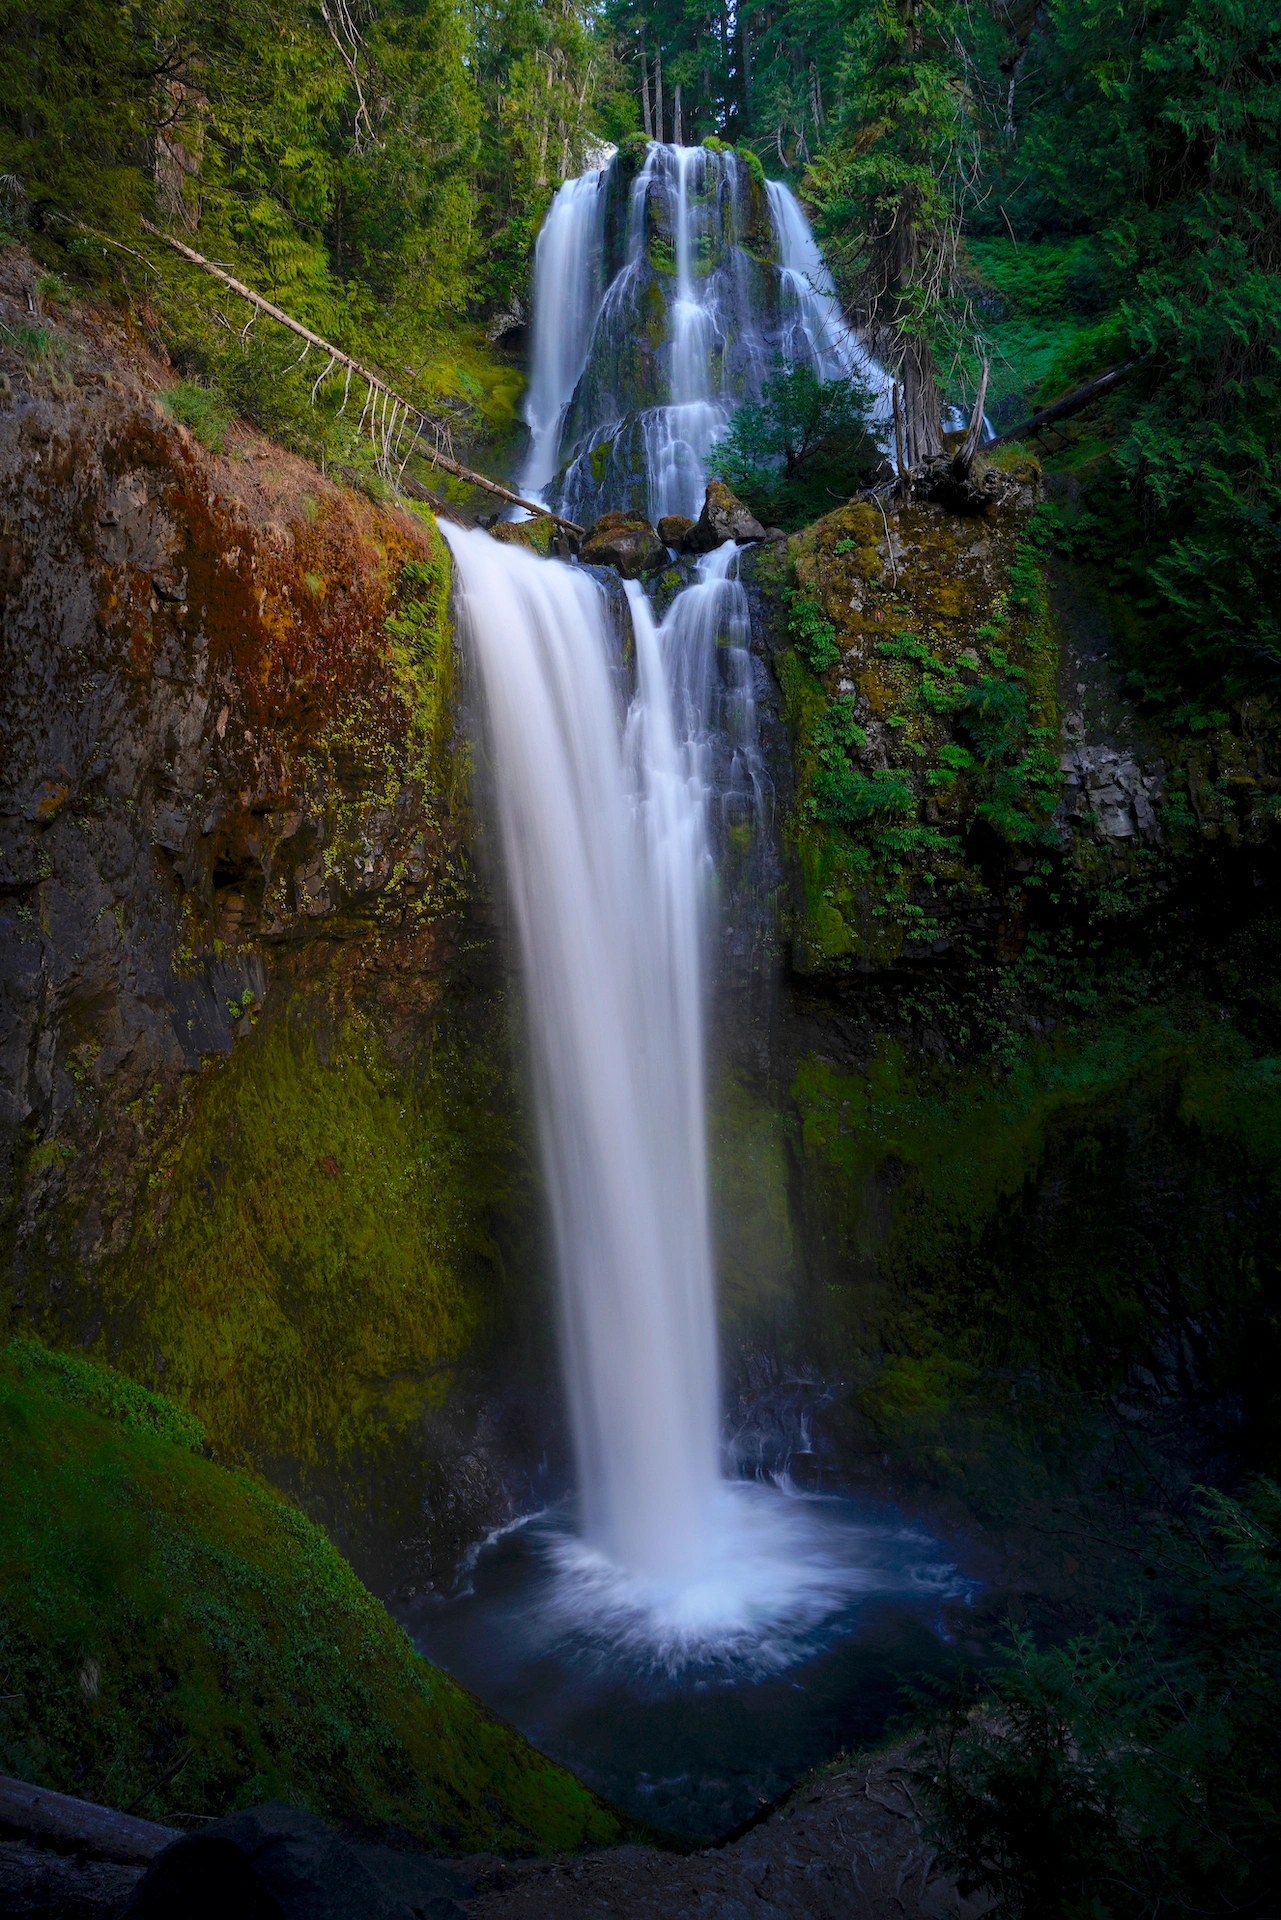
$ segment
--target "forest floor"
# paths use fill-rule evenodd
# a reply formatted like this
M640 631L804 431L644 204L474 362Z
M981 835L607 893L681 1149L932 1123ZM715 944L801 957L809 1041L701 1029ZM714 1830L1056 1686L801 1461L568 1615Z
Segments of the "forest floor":
M465 1908L472 1920L578 1920L579 1915L661 1916L668 1920L846 1920L978 1920L993 1904L985 1897L962 1898L952 1880L939 1871L916 1804L902 1773L903 1752L892 1749L828 1769L792 1794L779 1809L736 1841L685 1857L635 1845L552 1860L507 1863L483 1856L450 1864L476 1889Z

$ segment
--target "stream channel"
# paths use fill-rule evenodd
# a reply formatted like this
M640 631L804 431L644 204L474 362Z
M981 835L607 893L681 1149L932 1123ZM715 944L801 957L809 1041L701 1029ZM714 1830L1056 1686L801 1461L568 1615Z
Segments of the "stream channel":
M558 1274L558 1334L575 1463L575 1494L476 1546L451 1591L419 1601L409 1621L419 1647L603 1793L657 1825L707 1837L732 1829L812 1766L881 1732L905 1682L948 1661L941 1609L973 1588L942 1547L889 1509L795 1486L787 1470L737 1474L723 1431L706 1141L708 997L717 980L716 1024L733 1019L734 972L716 958L736 941L735 917L767 897L778 860L771 788L757 733L759 673L733 541L696 560L660 620L642 588L450 525L458 630L476 668L526 1008L540 1146ZM537 243L524 491L587 524L606 507L698 516L715 436L776 366L806 361L823 378L858 372L884 398L884 379L849 333L800 207L782 185L763 186L733 152L651 145L642 160L621 157L559 189ZM756 881L732 897L716 883L729 836L752 847Z

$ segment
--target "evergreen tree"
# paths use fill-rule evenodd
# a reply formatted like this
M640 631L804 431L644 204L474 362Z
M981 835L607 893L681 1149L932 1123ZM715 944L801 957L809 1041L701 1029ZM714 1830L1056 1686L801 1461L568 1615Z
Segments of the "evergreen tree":
M939 364L954 355L965 310L958 288L957 252L963 209L978 169L977 137L964 67L957 54L959 13L948 0L878 0L853 19L840 69L846 104L845 119L807 173L805 188L815 212L817 230L836 269L852 315L877 356L901 383L905 454L910 469L942 451Z

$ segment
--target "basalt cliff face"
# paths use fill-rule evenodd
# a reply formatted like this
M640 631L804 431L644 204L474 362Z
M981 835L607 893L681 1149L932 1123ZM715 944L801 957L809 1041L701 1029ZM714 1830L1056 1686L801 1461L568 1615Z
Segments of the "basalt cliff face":
M1058 558L1045 496L1070 512L1071 488L1022 455L990 467L999 498L977 515L935 501L854 501L750 560L758 695L784 869L776 913L775 993L758 998L751 1022L719 1026L725 1062L711 1118L739 1458L812 1477L830 1471L940 1500L1028 1545L1040 1503L1095 1485L1117 1445L1173 1484L1249 1462L1276 1471L1276 1234L1281 1193L1281 988L1274 956L1281 741L1271 703L1257 698L1181 723L1125 693L1129 609L1095 575ZM1077 1592L1076 1572L1032 1551L1029 1580Z
M469 750L460 721L444 546L430 518L379 505L238 428L226 454L212 453L166 414L155 362L98 318L83 314L55 383L10 354L0 430L4 701L0 716L0 1003L6 1316L59 1344L85 1347L198 1412L219 1458L251 1464L304 1496L373 1580L422 1583L523 1494L519 1463L536 1456L518 1381L537 1399L546 1344L531 1298L525 1145L491 912L475 870ZM498 1400L476 1358L513 1335L520 1350ZM505 1280L513 1254L523 1277L517 1300Z

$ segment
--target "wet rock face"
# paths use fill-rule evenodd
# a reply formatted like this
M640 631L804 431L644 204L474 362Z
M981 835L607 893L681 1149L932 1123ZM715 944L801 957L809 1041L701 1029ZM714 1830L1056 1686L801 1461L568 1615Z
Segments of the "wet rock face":
M1066 744L1060 763L1065 782L1060 814L1066 824L1091 832L1100 842L1145 842L1156 845L1161 838L1156 809L1162 797L1164 764L1160 759L1141 765L1131 754L1107 745Z
M614 567L624 578L635 579L659 570L667 564L667 545L647 520L637 512L610 512L600 516L588 533L581 547L581 559L588 564Z
M422 776L371 792L373 767L406 743L412 721L392 683L387 628L403 563L430 561L432 533L328 490L303 494L316 477L278 453L250 465L236 493L231 461L215 463L147 401L104 389L74 405L25 398L0 419L0 489L19 558L5 593L0 831L3 848L4 1141L7 1155L75 1129L90 1103L118 1111L155 1083L161 1100L208 1056L227 1053L270 997L263 947L298 950L320 922L372 902L398 867L409 895L443 859L446 841ZM69 1257L93 1263L127 1227L127 1189L112 1220L82 1218ZM332 721L359 701L366 711L343 743L347 765L337 768ZM20 1275L39 1212L19 1203L15 1254ZM127 1185L137 1139L121 1140L119 1176Z

